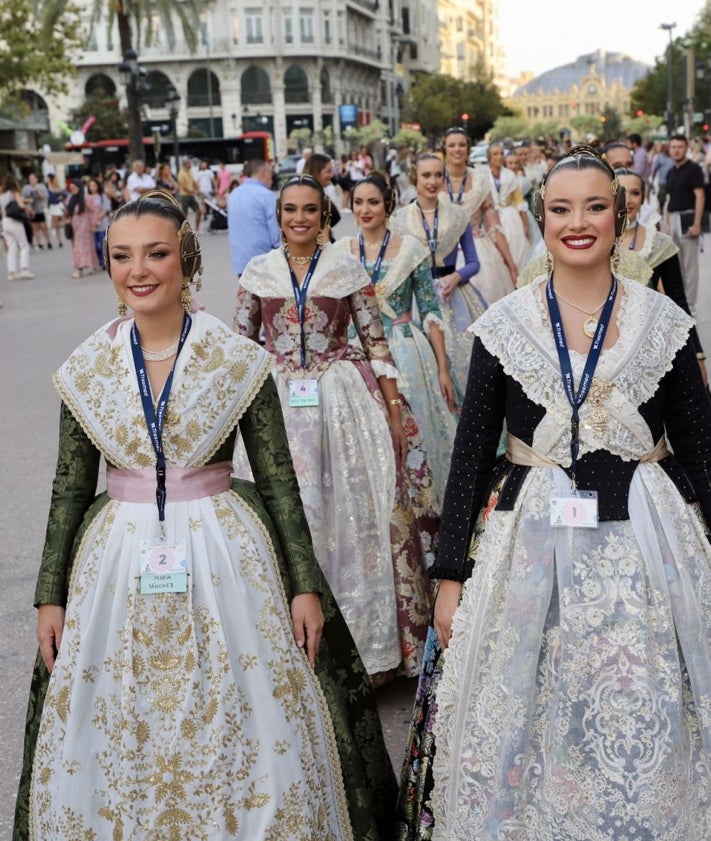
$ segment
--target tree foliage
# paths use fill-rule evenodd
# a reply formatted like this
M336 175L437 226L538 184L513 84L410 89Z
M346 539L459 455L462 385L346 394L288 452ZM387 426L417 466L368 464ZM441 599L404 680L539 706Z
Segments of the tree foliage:
M125 137L128 129L128 118L125 109L121 110L117 99L113 96L97 95L88 97L80 107L71 112L69 123L71 127L82 127L91 116L97 118L85 134L88 142Z
M140 46L152 46L159 31L165 35L168 46L172 48L176 42L176 20L190 52L194 53L198 47L198 36L201 31L200 14L206 8L207 0L184 0L180 3L173 0L111 0L107 3L103 0L94 0L92 23L105 22L109 33L116 22L118 26L121 54L133 48L140 52Z
M694 25L688 32L680 35L672 41L672 58L671 67L672 89L672 98L676 125L681 123L682 106L686 98L685 83L687 51L693 50L696 58L695 79L696 92L695 99L695 110L701 111L711 109L711 0L705 0ZM663 54L657 58L651 71L636 83L631 94L631 117L641 110L646 115L666 117L669 83L669 45Z
M502 140L506 138L510 138L516 140L522 139L530 136L530 126L527 120L521 116L503 116L497 118L492 127L488 135L491 140Z
M82 33L77 7L72 3L47 0L42 3L31 0L0 0L0 79L2 83L0 95L4 101L11 99L15 93L25 87L36 86L51 94L67 92L69 80L74 73L75 57L81 46Z
M405 122L419 123L425 135L440 137L449 126L465 125L471 138L483 138L498 117L508 115L512 113L503 103L496 87L489 83L479 82L467 82L442 74L418 74L415 82L408 91L404 112ZM468 115L467 119L462 118L464 114Z

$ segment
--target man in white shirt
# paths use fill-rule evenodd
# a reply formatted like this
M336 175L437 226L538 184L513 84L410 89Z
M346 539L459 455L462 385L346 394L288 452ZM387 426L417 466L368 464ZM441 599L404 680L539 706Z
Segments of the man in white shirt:
M127 180L125 190L125 197L126 201L132 201L137 199L144 193L156 187L153 177L145 171L145 164L141 159L133 161L132 171Z
M301 159L297 162L295 171L297 175L302 175L304 171L305 166L313 151L310 147L307 147L303 150Z

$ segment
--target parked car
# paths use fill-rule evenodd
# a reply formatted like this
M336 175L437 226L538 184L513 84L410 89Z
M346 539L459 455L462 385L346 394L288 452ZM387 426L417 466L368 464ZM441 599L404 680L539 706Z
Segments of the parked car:
M279 172L280 176L287 175L291 175L295 174L298 161L301 159L302 155L297 153L298 154L289 154L284 156L283 158L279 160Z
M488 142L480 142L470 150L469 159L470 166L479 166L487 163L487 155L489 144Z

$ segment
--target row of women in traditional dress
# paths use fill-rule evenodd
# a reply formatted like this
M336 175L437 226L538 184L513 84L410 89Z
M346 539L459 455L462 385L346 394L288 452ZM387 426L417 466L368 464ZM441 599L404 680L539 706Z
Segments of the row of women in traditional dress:
M397 673L413 676L419 672L431 609L431 590L427 575L436 551L438 517L447 479L458 414L466 382L473 337L467 330L492 301L512 290L517 268L506 245L487 180L467 167L468 139L456 129L445 137L445 158L427 152L418 156L411 176L418 198L395 213L396 198L385 174L375 172L358 182L350 198L360 233L331 247L318 241L327 239L328 212L321 186L311 178L292 179L283 187L277 207L285 246L251 261L240 278L235 330L256 340L263 329L267 348L276 358L277 382L305 508L319 559L370 673L378 681ZM236 458L246 474L244 454ZM349 340L350 324L358 335ZM486 256L483 270L478 251Z
M157 838L276 838L298 826L308 838L392 838L392 783L366 677L416 671L428 624L430 599L424 574L434 552L438 499L413 379L417 352L434 359L439 387L428 399L451 413L457 397L446 345L472 335L461 326L487 302L471 282L478 262L470 221L437 185L446 180L441 162L425 154L416 165L424 189L391 230L384 224L393 200L376 175L353 192L362 235L335 248L325 244L329 210L318 182L306 177L287 182L277 205L285 246L253 261L241 278L237 330L255 336L263 325L271 358L190 306L189 289L200 251L177 206L149 197L127 206L108 240L109 267L117 292L135 313L98 331L64 364L55 381L64 401L62 446L37 597L41 648L28 715L27 755L15 838L130 837L142 832ZM706 704L709 550L687 503L708 507L710 409L687 336L691 322L663 298L609 274L609 246L624 233L619 183L591 153L576 152L550 180L540 218L555 265L526 288L502 300L476 321L472 364L444 500L442 542L433 572L444 580L427 645L448 650L427 660L415 730L398 811L400 837L472 838L704 838L708 833L709 787ZM571 392L581 423L566 424L564 387L554 385L555 335L568 336L574 380L579 382L591 333L602 352L589 395ZM229 483L238 422L257 489ZM425 235L424 272L413 242L396 232L416 219ZM91 505L101 453L110 466L108 495ZM464 262L459 268L448 220L459 215ZM504 419L510 431L504 470L495 456ZM419 328L408 306L419 276ZM601 475L607 476L598 506L588 488ZM561 308L563 327L547 341L545 327L557 318ZM580 510L597 530L574 529ZM360 349L347 341L349 321L357 327ZM667 429L677 462L658 438ZM655 675L644 668L652 645ZM423 328L432 344L413 338Z

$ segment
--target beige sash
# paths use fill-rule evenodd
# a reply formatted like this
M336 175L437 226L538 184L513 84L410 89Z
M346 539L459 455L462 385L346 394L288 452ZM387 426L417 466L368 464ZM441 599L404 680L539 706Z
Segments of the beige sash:
M508 434L506 457L511 463L531 467L558 467L559 465L541 453L535 450L520 439ZM664 437L661 437L654 448L639 459L639 463L650 463L657 462L669 455Z

